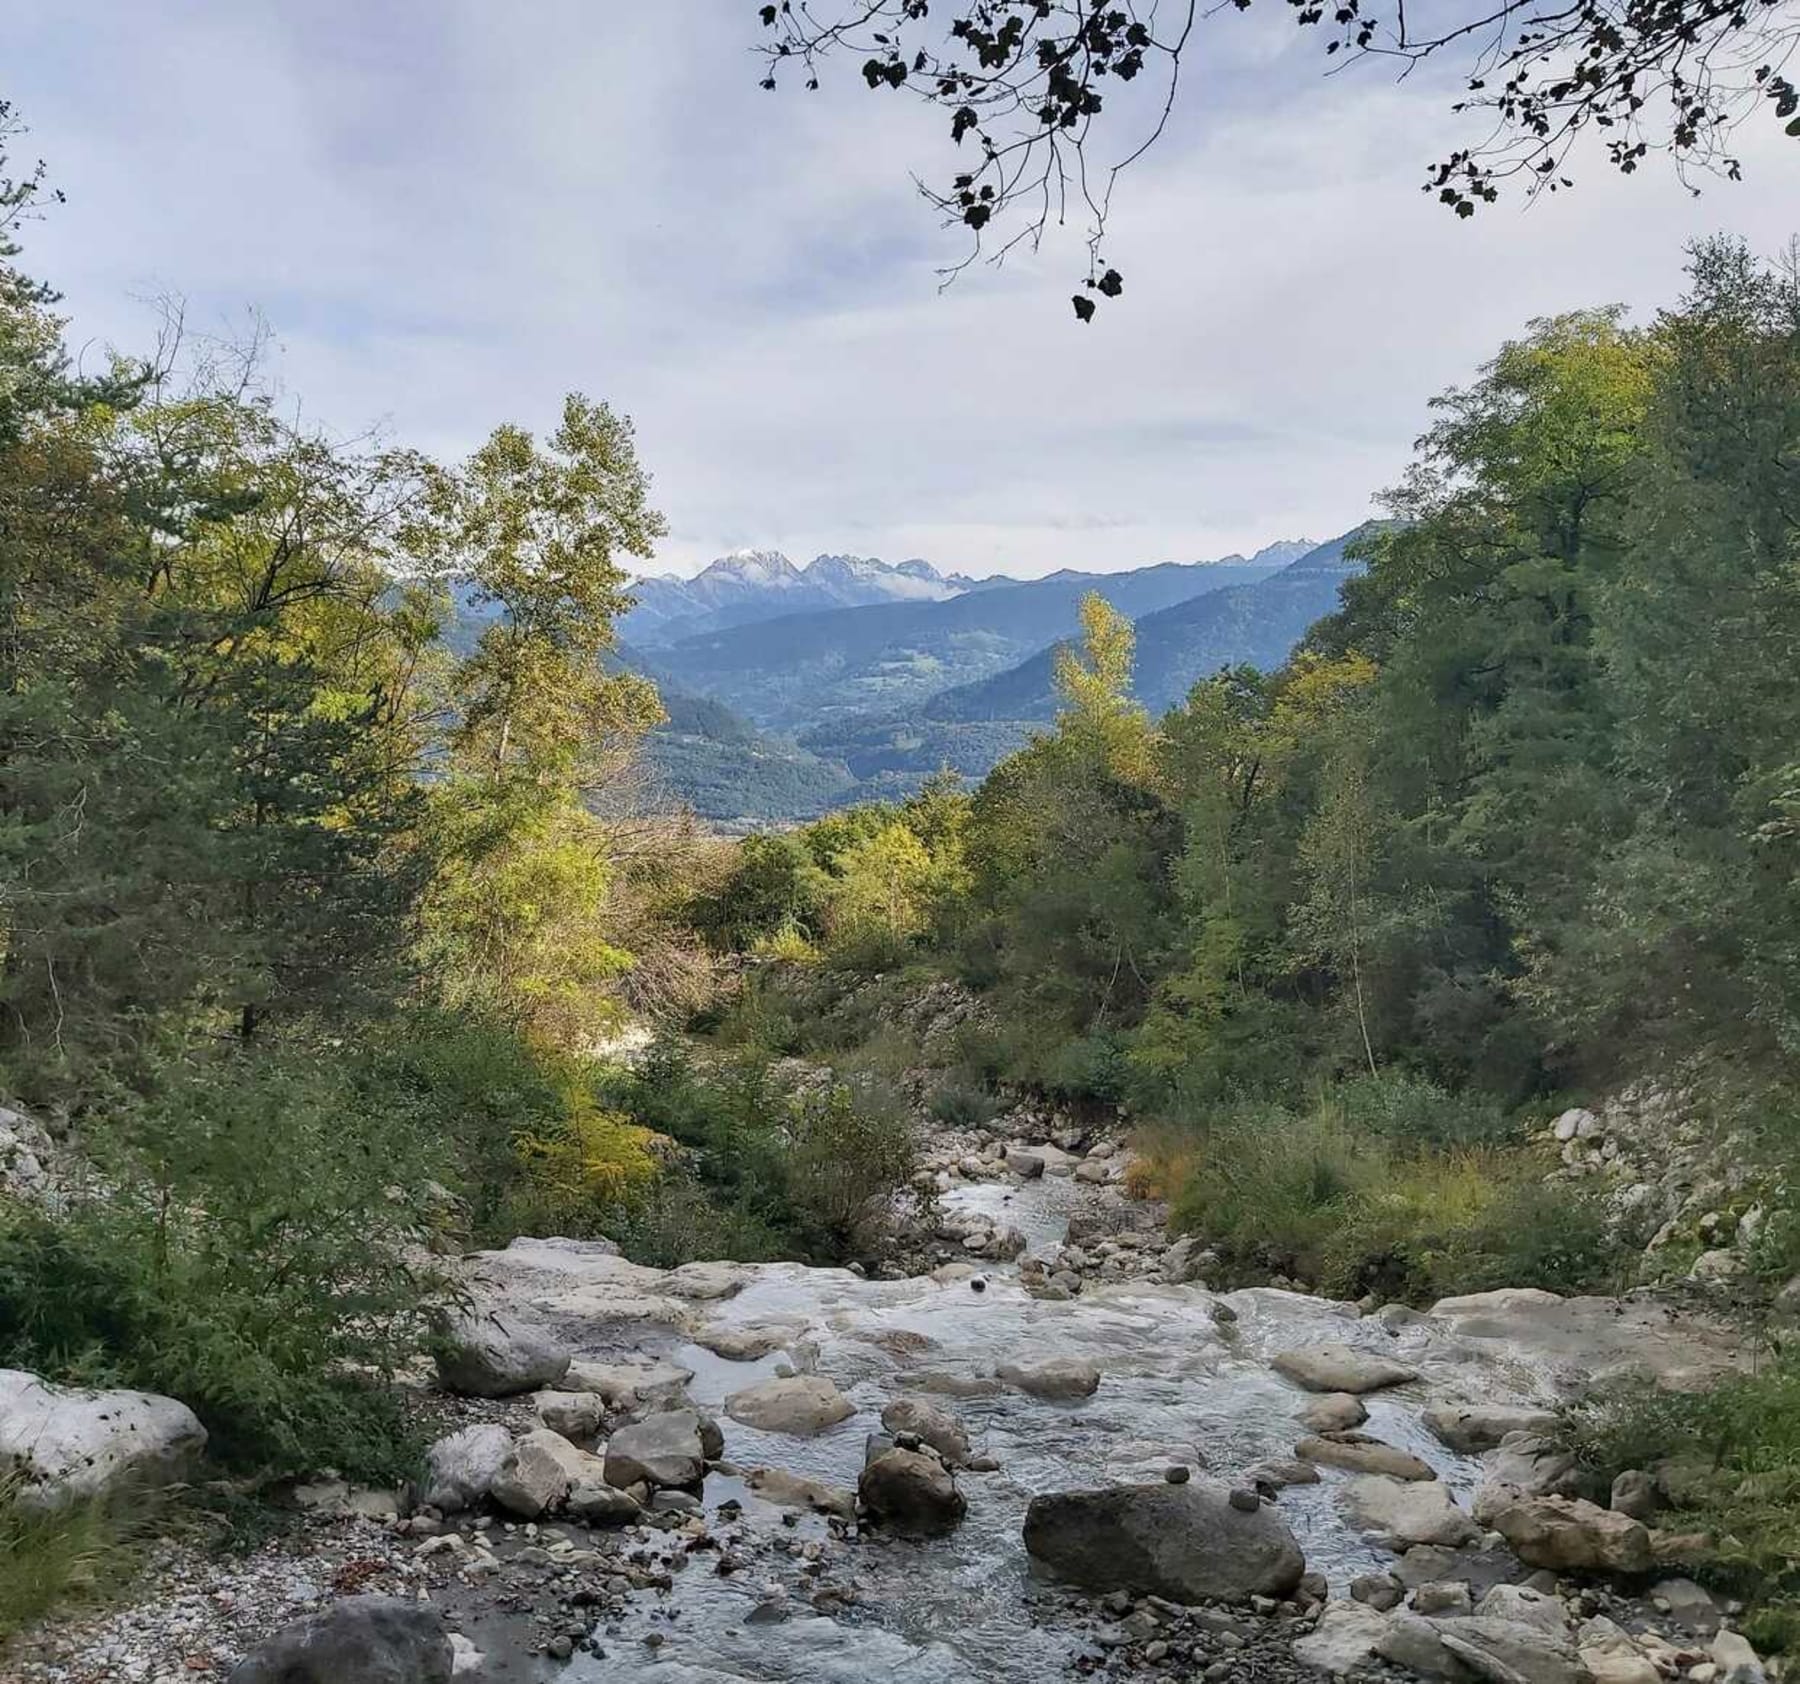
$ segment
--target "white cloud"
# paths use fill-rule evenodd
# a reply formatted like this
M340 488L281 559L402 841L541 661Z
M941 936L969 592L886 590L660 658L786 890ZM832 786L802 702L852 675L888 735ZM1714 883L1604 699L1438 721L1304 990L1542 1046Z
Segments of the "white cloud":
M1342 530L1400 470L1433 392L1461 378L1530 316L1617 298L1648 308L1678 291L1682 241L1724 226L1771 250L1789 235L1786 145L1753 144L1749 181L1693 199L1662 170L1621 182L1591 159L1575 194L1458 223L1416 189L1449 134L1442 89L1357 74L1329 79L1279 11L1213 20L1179 125L1117 194L1112 249L1129 291L1083 330L1066 303L1082 262L1076 237L938 292L933 266L961 252L912 192L907 174L944 156L933 119L846 76L819 95L757 90L752 7L733 0L600 8L575 0L287 6L276 0L67 0L11 34L8 85L71 202L31 233L30 261L66 290L77 336L142 343L145 292L182 291L202 319L256 305L282 341L282 375L312 413L348 431L378 420L424 448L458 452L503 418L543 425L564 389L579 387L632 413L674 532L657 565L686 570L739 543L910 555L980 571L1127 566Z

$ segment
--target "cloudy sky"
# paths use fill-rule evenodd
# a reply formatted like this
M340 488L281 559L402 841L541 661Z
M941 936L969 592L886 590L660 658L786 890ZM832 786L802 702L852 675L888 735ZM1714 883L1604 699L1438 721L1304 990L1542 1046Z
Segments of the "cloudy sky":
M1750 179L1692 197L1663 169L1627 182L1588 167L1572 194L1459 222L1417 190L1423 167L1456 135L1443 88L1353 72L1328 79L1277 3L1210 20L1172 133L1118 190L1110 251L1130 290L1083 330L1067 301L1084 268L1077 235L939 293L935 269L964 249L916 196L908 171L936 172L950 151L934 117L863 89L849 65L822 94L760 92L751 0L55 0L7 8L4 84L69 202L28 232L28 264L62 288L79 344L143 346L159 293L183 295L191 321L221 329L258 310L277 336L281 383L319 423L457 454L503 419L544 426L568 388L604 398L631 415L672 531L657 565L685 573L737 545L929 558L947 568L1024 574L1206 557L1288 536L1328 536L1356 522L1403 465L1433 393L1457 381L1532 316L1616 298L1647 312L1679 292L1682 242L1726 229L1771 252L1796 230L1793 142L1777 132L1743 143Z

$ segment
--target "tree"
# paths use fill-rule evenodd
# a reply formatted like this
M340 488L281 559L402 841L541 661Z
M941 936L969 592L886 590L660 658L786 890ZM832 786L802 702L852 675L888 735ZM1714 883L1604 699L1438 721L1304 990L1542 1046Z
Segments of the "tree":
M1117 177L1156 143L1170 117L1197 29L1214 14L1194 0L963 0L934 8L925 0L782 0L758 5L768 89L792 72L814 89L832 59L853 61L870 90L898 91L924 101L945 118L959 163L922 192L934 208L969 231L972 247L957 270L988 250L996 262L1075 213L1088 221L1089 273L1072 303L1082 321L1124 286L1102 252ZM1454 110L1473 113L1489 133L1429 168L1425 188L1462 217L1516 183L1531 195L1568 186L1572 151L1595 130L1611 166L1632 174L1653 151L1671 154L1679 170L1708 169L1736 179L1741 167L1729 148L1733 129L1760 110L1800 135L1800 93L1784 70L1800 39L1791 0L1745 6L1708 0L1488 0L1421 24L1401 0L1287 0L1295 23L1318 34L1330 62L1359 57L1391 62L1402 76L1440 55L1457 59L1465 89Z

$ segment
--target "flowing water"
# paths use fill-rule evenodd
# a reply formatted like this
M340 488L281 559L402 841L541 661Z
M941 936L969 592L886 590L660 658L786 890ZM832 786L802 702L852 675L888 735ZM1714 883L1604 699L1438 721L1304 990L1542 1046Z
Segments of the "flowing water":
M1333 1339L1380 1350L1419 1367L1424 1380L1371 1398L1368 1432L1423 1457L1464 1501L1478 1479L1478 1462L1450 1453L1418 1423L1427 1396L1484 1402L1551 1396L1544 1363L1505 1344L1479 1349L1430 1320L1392 1328L1340 1304L1262 1288L1224 1296L1237 1320L1215 1320L1216 1297L1199 1287L1136 1282L1093 1287L1066 1303L1033 1299L1009 1265L885 1283L801 1265L707 1265L665 1276L573 1249L535 1253L496 1253L506 1283L597 1356L662 1356L694 1372L689 1393L724 1424L729 1462L746 1469L766 1464L853 1489L883 1405L904 1393L936 1393L1000 1470L960 1476L969 1515L952 1534L920 1542L879 1539L832 1547L832 1575L854 1572L858 1602L836 1618L818 1618L797 1598L788 1620L751 1619L770 1575L755 1570L723 1579L701 1564L677 1575L667 1614L633 1617L599 1658L580 1655L558 1675L576 1684L644 1679L660 1684L720 1684L733 1680L825 1684L886 1678L910 1684L1034 1684L1066 1675L1075 1642L1067 1621L1032 1617L1034 1580L1020 1537L1026 1505L1034 1493L1160 1479L1173 1462L1226 1481L1263 1457L1291 1455L1305 1396L1267 1366L1274 1352ZM781 1369L827 1374L856 1407L856 1417L812 1438L761 1432L728 1419L725 1397ZM1279 1508L1315 1568L1340 1591L1355 1574L1390 1564L1393 1558L1343 1519L1334 1494L1346 1476L1326 1469L1321 1484L1284 1489ZM1040 1254L1060 1241L1079 1192L1056 1180L961 1189L950 1202L1010 1221ZM996 1364L1090 1357L1104 1372L1097 1394L1077 1402L1044 1402L991 1381ZM696 1321L705 1328L782 1329L782 1348L754 1361L726 1361L692 1340ZM747 1525L779 1535L826 1538L824 1521L808 1516L794 1534L736 1479L708 1478L704 1502L742 1501ZM642 1643L651 1619L666 1640L654 1651Z

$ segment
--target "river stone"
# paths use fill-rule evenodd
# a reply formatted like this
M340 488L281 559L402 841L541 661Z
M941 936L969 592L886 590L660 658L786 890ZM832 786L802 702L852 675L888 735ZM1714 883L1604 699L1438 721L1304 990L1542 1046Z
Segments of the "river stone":
M590 1443L597 1438L604 1423L604 1404L593 1392L546 1390L537 1392L531 1400L540 1421L550 1429L573 1441Z
M1431 1621L1446 1649L1479 1677L1500 1684L1588 1684L1585 1670L1570 1643L1533 1626L1479 1616Z
M512 1436L499 1424L487 1423L469 1427L434 1441L427 1454L427 1474L423 1494L425 1503L448 1514L475 1507L486 1496L512 1449Z
M606 1363L577 1359L570 1364L563 1384L568 1389L595 1393L611 1408L629 1408L644 1403L664 1403L679 1407L685 1400L685 1386L693 1377L693 1370L660 1360L648 1362Z
M1041 1177L1045 1170L1045 1158L1038 1152L1019 1149L1011 1149L1006 1152L1004 1161L1009 1171L1027 1180Z
M1485 1456L1483 1489L1504 1490L1530 1496L1573 1494L1579 1477L1574 1455L1540 1435L1522 1432L1508 1433L1498 1448ZM1478 1518L1484 1502L1479 1496L1475 1505Z
M1397 1549L1417 1544L1434 1544L1453 1548L1479 1535L1475 1522L1460 1509L1441 1481L1403 1481L1380 1475L1365 1475L1354 1478L1338 1489L1339 1499L1359 1524L1385 1534Z
M560 1434L539 1427L516 1439L494 1478L489 1494L497 1505L525 1519L534 1519L546 1511L561 1504L575 1484L601 1478L600 1459L578 1449Z
M1273 1508L1260 1504L1250 1513L1232 1507L1226 1487L1214 1483L1194 1481L1177 1487L1162 1483L1040 1495L1030 1501L1023 1529L1027 1552L1064 1578L1094 1590L1159 1595L1184 1603L1259 1595L1285 1597L1297 1587L1305 1570L1304 1557L1290 1530Z
M891 1434L912 1433L936 1451L946 1464L953 1467L965 1466L969 1460L970 1444L967 1432L955 1416L941 1406L924 1399L902 1397L888 1404L881 1414L882 1425Z
M498 1398L560 1384L568 1372L572 1354L539 1324L489 1307L452 1316L441 1333L436 1352L437 1371L442 1385L452 1392L479 1397Z
M1045 1400L1072 1400L1092 1396L1099 1387L1102 1372L1097 1364L1088 1359L1061 1357L1034 1364L1002 1364L995 1370L999 1379L1028 1394Z
M1421 1418L1428 1430L1449 1448L1463 1454L1475 1454L1496 1449L1508 1435L1517 1432L1534 1434L1546 1431L1556 1424L1556 1417L1549 1412L1528 1406L1496 1405L1437 1405L1423 1410Z
M1307 1666L1337 1676L1345 1676L1370 1662L1389 1624L1386 1614L1361 1600L1327 1602L1313 1631L1292 1644L1293 1656Z
M936 1456L920 1451L895 1448L866 1464L858 1481L858 1496L865 1511L877 1522L905 1532L920 1533L940 1532L954 1526L966 1512L966 1501L956 1486L952 1474Z
M642 1421L615 1431L606 1445L604 1465L606 1483L620 1489L640 1483L663 1489L682 1489L700 1484L704 1477L706 1457L699 1414L691 1410L673 1410L651 1415Z
M1738 1632L1727 1629L1717 1632L1710 1647L1711 1660L1720 1671L1720 1684L1764 1684L1766 1673L1752 1645Z
M1384 1356L1333 1340L1312 1346L1278 1353L1271 1364L1278 1373L1306 1389L1313 1392L1362 1394L1409 1382L1418 1377L1415 1370Z
M1612 1482L1608 1505L1611 1509L1626 1514L1648 1526L1655 1523L1658 1505L1654 1479L1652 1475L1642 1469L1627 1469L1620 1472Z
M1502 1535L1524 1564L1554 1571L1591 1571L1633 1574L1647 1571L1654 1565L1649 1532L1638 1520L1587 1501L1553 1496L1515 1496L1509 1501L1496 1501L1483 1511L1483 1522Z
M724 1409L731 1418L753 1428L799 1436L812 1436L856 1414L854 1408L829 1379L821 1376L795 1376L769 1380L727 1396Z
M405 1598L361 1594L339 1600L321 1612L288 1626L247 1654L230 1672L227 1684L449 1684L455 1653L440 1614L430 1606Z
M1519 1625L1534 1626L1553 1637L1562 1638L1567 1632L1567 1616L1559 1597L1526 1585L1501 1584L1490 1587L1477 1605L1476 1612L1483 1617Z
M566 1510L572 1516L591 1525L627 1524L638 1519L642 1511L641 1506L629 1493L598 1480L586 1478L572 1486L566 1500Z
M16 1466L24 1484L19 1500L28 1507L48 1509L109 1494L134 1486L159 1486L183 1481L194 1469L208 1440L204 1427L185 1404L159 1395L123 1390L99 1391L53 1385L21 1370L0 1370L0 1469Z
M789 1327L753 1325L749 1326L712 1328L695 1335L694 1343L713 1354L730 1361L756 1361L787 1348L795 1339L795 1331Z
M1346 1431L1362 1426L1368 1419L1368 1410L1359 1398L1347 1392L1330 1392L1310 1398L1299 1413L1299 1422L1313 1433L1329 1433Z
M1438 1476L1429 1464L1408 1452L1361 1433L1342 1432L1305 1438L1295 1445L1295 1456L1317 1463L1357 1473L1380 1474L1403 1480L1416 1481L1434 1480Z
M746 1487L762 1499L779 1507L801 1509L851 1520L855 1518L855 1497L852 1492L774 1467L760 1467L749 1471L745 1478Z

